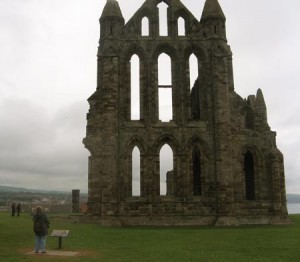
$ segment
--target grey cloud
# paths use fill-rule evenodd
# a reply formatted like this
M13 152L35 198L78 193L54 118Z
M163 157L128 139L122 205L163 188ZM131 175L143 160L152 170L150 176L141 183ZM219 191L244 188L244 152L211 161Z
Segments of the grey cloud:
M87 159L89 154L81 142L85 134L85 116L88 110L87 98L93 93L96 87L96 57L99 34L99 25L98 20L106 0L39 0L0 0L0 23L1 27L0 44L0 121L0 184L5 184L25 186L72 188L74 186L87 189ZM227 18L227 37L233 53L233 61L236 92L244 98L262 88L268 108L269 125L277 132L278 146L285 156L287 191L300 193L300 173L298 147L300 143L299 132L300 121L298 115L300 109L298 104L299 90L300 25L297 12L300 8L300 1L288 0L283 3L271 0L219 1ZM138 8L145 0L118 0L126 22ZM201 15L204 1L181 0L190 9L198 20Z
M62 184L65 188L72 188L72 184L74 180L78 179L82 182L82 177L87 177L87 158L88 154L81 143L85 128L85 113L86 109L83 102L79 102L61 110L54 114L50 114L42 107L20 99L7 99L1 103L0 117L2 124L0 139L3 143L0 149L0 183L7 183L14 178L18 178L17 181L30 186L32 178L38 178L42 180L46 177L49 179L48 186L55 188L57 185L57 181L64 180ZM86 184L79 185L86 189ZM9 108L10 115L5 114Z

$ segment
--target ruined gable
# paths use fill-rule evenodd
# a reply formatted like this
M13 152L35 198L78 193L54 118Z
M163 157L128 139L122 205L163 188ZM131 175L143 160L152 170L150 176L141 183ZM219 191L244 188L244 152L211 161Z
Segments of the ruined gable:
M276 146L276 133L270 130L267 120L267 110L261 89L246 99L241 98L234 90L232 59L232 53L226 37L226 18L217 0L206 0L201 19L196 19L186 7L178 0L161 1L157 0L147 0L126 24L117 0L108 0L100 18L101 31L98 54L97 89L89 99L90 108L87 118L87 132L84 144L91 154L89 158L89 214L97 217L103 225L225 225L285 223L289 222L287 216L283 160L282 155ZM160 26L160 3L166 7L166 31L162 33ZM195 62L197 67L195 80L191 79L192 72L191 57ZM167 107L170 116L167 120L160 117ZM170 158L163 157L165 151L170 153ZM136 85L138 95L134 96ZM162 171L164 166L169 169Z

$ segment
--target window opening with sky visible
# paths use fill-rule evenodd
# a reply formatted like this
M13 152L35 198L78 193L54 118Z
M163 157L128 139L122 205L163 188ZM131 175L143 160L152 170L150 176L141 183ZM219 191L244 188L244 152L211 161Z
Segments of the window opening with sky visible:
M163 2L162 2L157 6L159 10L159 35L162 36L168 36L168 26L167 13L168 5Z
M168 144L166 144L161 148L160 153L160 195L164 196L167 192L167 179L166 175L168 171L172 171L173 169L173 152L171 148Z
M134 54L131 58L130 64L131 68L130 70L131 74L131 120L140 120L140 60L138 56Z
M133 148L132 155L132 196L140 196L141 192L140 190L141 186L140 165L140 151L138 147L137 146Z
M159 56L158 61L158 74L159 108L159 119L163 122L167 122L173 119L172 98L172 80L171 63L171 59L167 54L163 53Z

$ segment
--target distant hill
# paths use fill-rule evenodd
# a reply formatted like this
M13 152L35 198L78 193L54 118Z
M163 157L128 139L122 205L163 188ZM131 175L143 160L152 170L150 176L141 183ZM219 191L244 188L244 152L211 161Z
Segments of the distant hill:
M12 192L31 192L35 193L36 192L41 192L37 190L35 190L24 188L13 187L5 186L1 186L0 184L0 192L6 192L4 193L9 192L7 193Z
M33 193L50 194L71 194L71 192L65 191L61 191L43 190L32 189L24 188L15 187L5 186L1 186L0 184L0 193ZM80 193L83 194L85 193Z
M1 186L0 184L0 193L20 193L18 192L27 193L33 193L52 194L69 194L72 192L65 191L61 191L41 190L22 188L5 186ZM300 203L300 194L287 194L287 202L290 203ZM86 195L87 195L86 193L82 193L82 192L79 194Z

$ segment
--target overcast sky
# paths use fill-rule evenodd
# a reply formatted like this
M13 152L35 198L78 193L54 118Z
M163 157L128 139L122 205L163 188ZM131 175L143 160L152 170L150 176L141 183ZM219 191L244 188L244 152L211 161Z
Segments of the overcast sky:
M82 144L82 140L85 136L86 121L85 117L89 107L86 99L96 90L96 56L100 30L98 21L106 0L0 0L0 185L14 186L41 189L69 190L77 188L83 192L87 192L87 159L89 154ZM268 110L269 125L277 133L277 144L285 157L285 169L287 193L300 193L300 122L300 105L298 95L300 95L300 21L299 16L300 0L219 0L227 19L227 37L233 53L233 61L236 92L245 98L251 94L255 94L258 88L262 88ZM118 0L126 22L142 4L145 0ZM204 4L204 0L181 0L199 20Z

